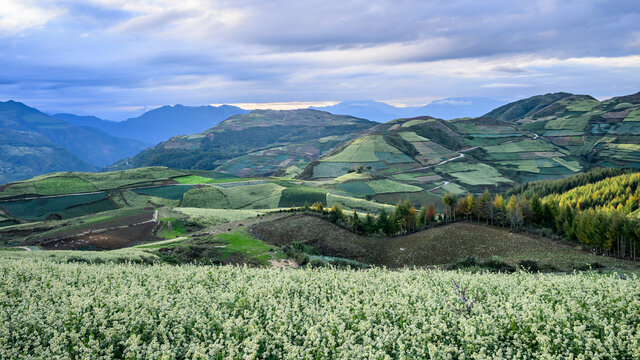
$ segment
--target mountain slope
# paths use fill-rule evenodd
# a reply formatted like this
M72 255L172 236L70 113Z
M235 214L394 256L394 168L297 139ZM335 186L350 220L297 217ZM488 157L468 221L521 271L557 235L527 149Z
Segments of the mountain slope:
M54 116L79 126L92 126L112 135L134 139L149 144L155 144L180 134L191 134L203 131L236 114L245 114L250 112L234 106L224 105L216 107L212 106L206 106L192 107L180 105L164 106L147 112L136 118L131 118L121 122L109 121L90 116L80 116L69 114L58 114Z
M123 168L160 165L184 169L213 169L243 176L263 175L288 171L290 175L295 175L310 162L315 160L338 145L353 138L356 134L375 125L370 121L349 116L337 115L315 110L305 109L287 111L257 110L245 115L235 115L212 128L198 134L181 136L177 136L144 151L132 158L116 164L115 168Z
M561 148L518 128L510 122L487 118L463 119L448 121L427 117L400 119L375 127L372 131L313 163L302 174L302 178L329 181L325 188L350 196L358 196L392 204L405 197L418 205L440 204L442 195L448 191L462 196L468 192L480 192L487 188L493 191L498 191L528 180L562 177L582 170L581 160ZM370 175L369 179L343 177L354 170Z
M568 150L573 154L583 157L592 164L617 167L626 166L640 167L640 93L627 96L617 97L601 102L589 96L560 93L529 98L507 105L488 113L486 117L496 117L513 122L518 126L538 134L549 142Z
M66 149L77 157L94 166L103 166L136 153L143 149L146 145L138 141L115 137L93 128L73 125L67 122L47 115L20 102L8 101L0 103L0 129L37 133L45 137L55 144Z
M67 171L91 171L96 169L61 147L56 145L42 135L36 133L2 129L0 132L0 152L2 155L0 158L0 183L6 183L29 178L45 173Z

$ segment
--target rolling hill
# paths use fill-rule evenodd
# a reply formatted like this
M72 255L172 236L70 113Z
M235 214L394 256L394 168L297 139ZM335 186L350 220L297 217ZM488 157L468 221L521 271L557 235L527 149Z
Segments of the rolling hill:
M134 139L150 145L164 141L176 135L197 133L207 129L234 115L250 112L234 106L225 105L219 106L206 106L192 107L178 104L173 106L165 106L149 111L138 117L119 122L100 119L92 116L79 116L71 114L57 114L53 116L66 121L75 125L94 127L114 136Z
M183 169L212 169L240 176L268 175L277 173L288 176L296 176L309 163L343 143L352 139L362 132L374 126L376 123L350 116L336 115L321 111L305 109L284 111L258 110L242 115L234 115L216 126L197 134L174 137L142 152L134 157L118 163L112 168L119 169L159 165Z
M417 204L440 203L439 199L446 192L462 195L468 192L477 193L486 188L492 191L499 191L527 181L563 178L597 166L610 167L640 167L640 94L614 98L601 102L589 96L557 93L531 97L502 106L478 118L464 118L447 121L430 117L399 119L379 125L366 134L314 162L301 174L301 178L326 182L326 188L347 196L355 196L390 203L407 197ZM348 178L343 176L355 171L367 174L369 178Z
M136 153L144 148L145 144L135 140L116 137L94 128L83 126L76 126L70 123L47 115L20 102L9 101L0 103L0 129L28 132L40 134L53 143L63 148L89 164L96 166L103 166ZM68 170L78 170L78 168L71 168Z
M572 154L580 156L593 165L611 167L640 166L640 92L629 96L615 97L605 101L599 101L587 95L576 95L565 93L550 94L538 96L508 104L484 115L511 122L542 137L551 143L569 150Z

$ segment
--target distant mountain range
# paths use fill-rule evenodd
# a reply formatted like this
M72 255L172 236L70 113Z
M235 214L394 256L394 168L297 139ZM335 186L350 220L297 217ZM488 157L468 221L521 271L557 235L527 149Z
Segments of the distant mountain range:
M561 178L598 166L611 167L640 167L640 94L615 98L601 102L590 96L565 93L555 93L532 97L507 104L478 117L447 120L426 116L398 119L381 124L351 116L333 114L317 110L256 111L243 115L237 115L203 132L188 136L176 136L118 164L113 169L159 165L189 169L208 169L240 176L257 176L274 175L322 181L337 194L376 200L385 203L392 203L407 196L416 204L436 203L446 191L459 195L481 192L486 188L497 192L528 181Z
M236 114L245 114L250 111L233 106L225 105L216 107L210 106L191 107L177 104L173 106L165 106L149 111L138 117L119 122L105 120L91 116L79 116L71 114L57 114L53 116L75 125L93 127L114 136L129 138L143 142L149 145L153 145L177 135L186 135L201 132Z
M49 116L35 109L14 101L0 102L0 131L2 135L0 139L0 145L2 156L0 160L0 182L14 181L53 171L95 171L99 168L120 159L137 153L146 147L144 143L134 140L117 137L108 134L95 128L84 126L77 126L57 118Z
M595 166L618 167L640 167L640 93L600 102L589 95L555 93L535 96L490 109L483 116L470 118L496 100L480 98L462 98L448 99L417 108L399 108L377 102L346 102L323 108L335 113L312 109L283 111L263 110L249 111L233 106L164 106L123 122L114 122L93 117L68 114L48 115L16 101L0 102L0 151L0 184L54 171L91 171L161 165L177 168L215 170L241 176L277 175L318 179L331 179L363 167L366 173L417 186L432 186L459 192L476 191L487 185L501 187L531 180L565 176ZM369 120L381 120L398 119L381 124ZM457 118L445 122L442 118Z
M350 115L378 122L387 122L395 119L404 118L408 118L427 115L437 118L446 119L450 119L466 117L477 117L505 104L505 102L489 98L475 97L463 97L459 98L450 98L435 101L427 105L418 107L396 107L382 102L372 101L349 101L330 106L322 107L311 107L314 109L330 112L334 114L339 114Z

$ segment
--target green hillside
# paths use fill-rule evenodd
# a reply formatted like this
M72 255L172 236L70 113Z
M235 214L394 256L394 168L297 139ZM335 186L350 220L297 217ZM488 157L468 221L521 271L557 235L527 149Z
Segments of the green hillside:
M337 115L315 110L292 110L288 111L256 110L249 114L233 116L214 127L199 134L176 136L114 166L119 169L126 168L159 165L183 169L212 169L240 176L270 175L276 173L290 177L297 175L308 163L317 159L339 145L354 138L359 133L374 126L374 122L349 116Z
M65 149L76 157L95 167L108 165L116 161L141 151L146 146L144 142L112 136L100 130L90 127L73 125L65 121L49 116L20 102L8 101L0 103L0 131L4 132L11 131L21 131L39 134L58 146ZM35 164L21 179L27 178L36 174L45 173L36 171L39 167ZM59 167L62 171L85 170L89 168L86 164L84 167ZM13 149L17 155L26 155L35 156L26 148L21 150ZM6 143L4 136L0 146ZM44 163L50 161L41 157ZM73 162L77 160L71 158L67 161ZM63 159L61 165L65 163Z
M326 182L326 188L338 191L343 195L359 197L392 203L404 198L410 198L414 204L426 205L430 203L440 204L439 198L448 191L458 195L481 192L486 188L492 191L500 191L531 181L564 178L595 167L640 167L640 94L615 98L601 102L589 96L558 93L531 97L505 105L479 118L466 118L447 121L428 117L395 120L378 126L371 131L312 163L299 177ZM397 182L395 190L382 193L371 188L368 179L344 179L343 176L356 171L367 174L371 177ZM401 185L415 186L413 191L405 190Z
M87 171L96 169L80 159L65 149L55 144L43 136L37 133L4 129L0 129L0 171L0 184L11 182L28 178L42 174L60 171Z
M308 167L301 177L326 182L326 188L341 192L343 195L374 199L381 202L394 203L403 198L410 198L413 203L424 205L431 203L441 206L440 199L444 193L451 192L460 195L470 192L481 192L486 188L496 191L507 189L518 183L536 179L564 177L583 170L583 161L566 150L515 126L509 122L488 118L445 120L424 117L408 119L399 119L376 127L369 133L334 151ZM371 175L371 179L351 179L342 177L356 171ZM383 180L387 182L384 188L374 185Z
M591 164L609 167L640 167L640 113L640 93L627 96L617 97L601 102L589 96L559 93L540 96L505 105L485 115L509 121L542 137L551 143L569 151L574 155L580 156ZM530 109L526 104L535 100L538 105ZM525 107L529 111L521 111Z

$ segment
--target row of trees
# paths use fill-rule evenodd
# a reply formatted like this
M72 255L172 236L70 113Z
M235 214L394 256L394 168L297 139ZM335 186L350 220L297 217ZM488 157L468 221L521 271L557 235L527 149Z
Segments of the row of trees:
M438 215L434 204L416 209L409 200L399 202L393 210L381 209L377 215L367 214L363 217L355 211L349 216L345 215L342 209L337 205L327 209L319 202L303 209L323 214L332 221L358 234L400 235L418 231L437 224L461 220L483 222L489 225L508 227L515 231L527 228L538 228L549 234L559 235L586 245L601 253L626 258L636 259L639 255L638 248L640 241L640 224L636 218L628 216L624 211L607 209L578 209L566 203L561 206L551 197L541 198L534 194L530 197L512 195L505 199L500 193L493 196L487 190L479 196L471 194L459 199L452 193L445 194L442 199L444 211Z
M506 201L499 193L492 198L487 190L481 196L475 196L470 194L458 201L454 195L450 194L445 195L442 200L445 207L445 221L450 221L451 216L446 216L447 212L455 208L453 220L456 215L470 221L482 221L490 224L504 227L508 226L512 230L518 230L526 227L541 228L553 233L584 244L604 254L635 259L639 256L638 245L640 241L640 222L623 210L617 209L590 208L585 210L581 210L566 203L561 206L550 197L541 200L536 194L530 198L512 195Z

